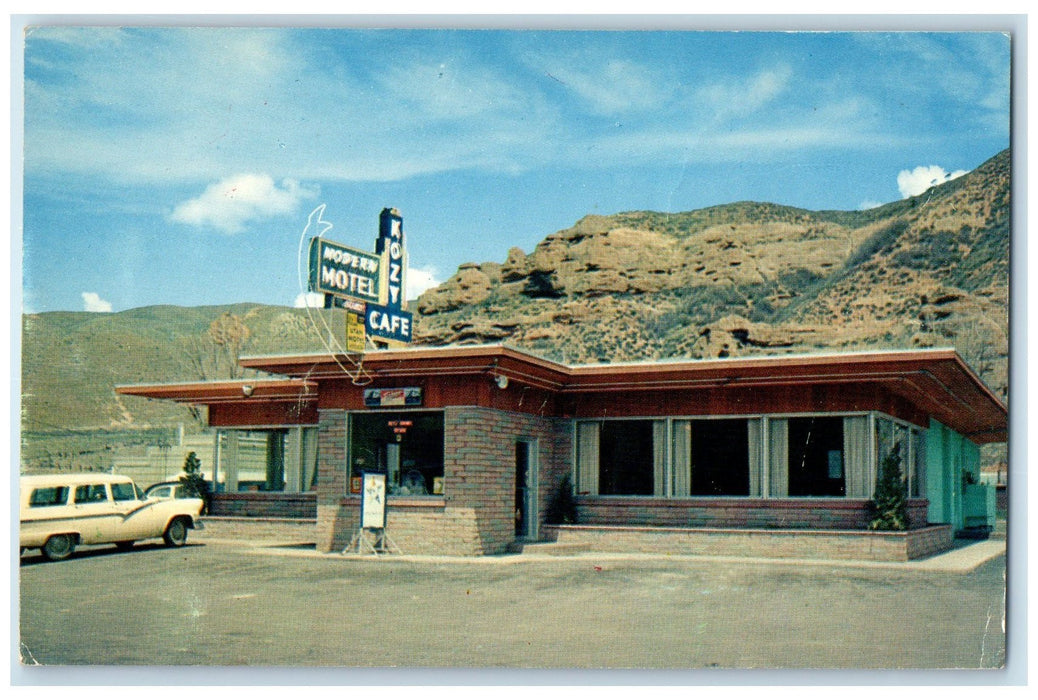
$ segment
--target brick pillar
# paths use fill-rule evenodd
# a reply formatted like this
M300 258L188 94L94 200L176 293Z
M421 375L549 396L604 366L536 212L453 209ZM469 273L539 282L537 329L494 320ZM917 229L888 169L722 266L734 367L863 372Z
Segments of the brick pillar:
M355 525L355 515L343 506L343 498L347 492L347 480L346 411L339 409L319 410L316 545L318 551L331 551L342 548L348 540Z
M543 522L544 512L561 476L568 468L569 434L565 427L566 423L547 418L480 407L450 407L445 410L445 488L448 509L469 509L475 516L481 553L490 554L504 552L515 539L515 444L518 439L536 440L538 451L536 457L538 469L538 517Z

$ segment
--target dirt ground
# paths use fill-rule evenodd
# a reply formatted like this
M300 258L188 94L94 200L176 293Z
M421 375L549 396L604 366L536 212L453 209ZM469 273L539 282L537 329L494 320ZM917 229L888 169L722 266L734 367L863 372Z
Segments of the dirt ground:
M53 564L26 553L20 567L20 636L22 669L53 665L152 665L564 669L997 669L1005 662L1005 558L1002 554L967 572L892 566L861 566L746 560L596 556L544 557L509 556L467 561L383 557L362 559L287 550L251 551L239 546L211 542L174 549L143 545L125 554L108 547L79 551L69 560Z

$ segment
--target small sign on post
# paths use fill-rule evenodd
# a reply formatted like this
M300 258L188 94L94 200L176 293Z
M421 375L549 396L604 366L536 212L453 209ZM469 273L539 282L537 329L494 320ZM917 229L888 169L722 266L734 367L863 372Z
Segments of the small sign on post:
M361 529L384 529L386 524L385 502L386 498L386 475L381 473L363 473L362 478L361 515Z
M372 554L401 553L386 533L386 474L378 472L364 472L361 476L362 483L360 513L360 526L350 543L342 553Z

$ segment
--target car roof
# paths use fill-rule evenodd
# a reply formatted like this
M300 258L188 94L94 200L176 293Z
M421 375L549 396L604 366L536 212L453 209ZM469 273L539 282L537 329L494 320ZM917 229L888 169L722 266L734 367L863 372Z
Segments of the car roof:
M107 483L118 483L133 482L130 477L123 475L95 472L77 472L73 473L64 473L25 475L20 477L21 486L73 485Z

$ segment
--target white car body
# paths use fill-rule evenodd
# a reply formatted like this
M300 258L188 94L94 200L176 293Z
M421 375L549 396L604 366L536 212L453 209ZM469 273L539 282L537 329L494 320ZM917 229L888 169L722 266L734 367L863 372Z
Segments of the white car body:
M203 527L199 518L203 505L202 499L148 499L129 477L102 473L70 473L46 475L22 476L20 480L20 545L22 549L40 548L49 559L64 559L79 545L114 543L126 549L136 541L162 537L169 546L182 546L186 540L187 529Z

